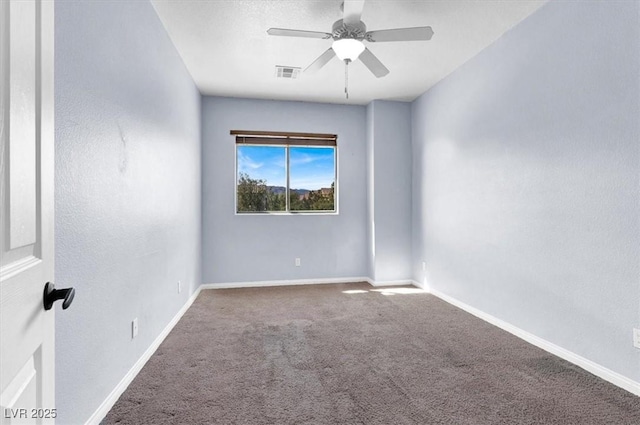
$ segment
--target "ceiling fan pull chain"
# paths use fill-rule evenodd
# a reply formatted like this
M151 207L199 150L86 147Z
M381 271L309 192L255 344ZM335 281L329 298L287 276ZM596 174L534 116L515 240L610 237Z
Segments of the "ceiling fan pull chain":
M348 71L349 59L345 59L345 91L346 99L350 98L349 97L348 90Z

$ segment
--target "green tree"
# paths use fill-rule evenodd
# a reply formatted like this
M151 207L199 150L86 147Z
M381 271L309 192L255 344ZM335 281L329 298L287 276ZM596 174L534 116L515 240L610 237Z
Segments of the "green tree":
M309 195L309 210L334 210L334 186L333 182L329 189L322 189L310 192Z
M267 188L267 194L266 211L286 211L286 196L283 192L279 194L272 191Z
M283 193L278 193L267 185L265 180L251 178L247 173L240 173L237 186L237 212L246 212L286 211L286 195ZM305 196L301 196L292 190L289 191L289 199L290 211L308 211L312 210L325 211L333 211L335 207L334 183L332 183L330 188L317 190L308 192Z
M277 211L282 211L286 210L286 198L284 194L277 194L268 187L265 180L257 179L252 179L247 173L240 173L237 186L237 212L254 212Z
M289 194L290 208L291 211L303 211L309 209L308 200L307 198L302 197L297 193L291 190Z
M305 196L300 196L291 190L290 194L290 207L292 211L305 211L314 210L331 211L335 210L334 182L332 183L330 188L326 188L308 192Z
M253 179L246 173L240 173L240 174L237 186L237 212L250 212L265 211L265 204L267 188L265 180Z

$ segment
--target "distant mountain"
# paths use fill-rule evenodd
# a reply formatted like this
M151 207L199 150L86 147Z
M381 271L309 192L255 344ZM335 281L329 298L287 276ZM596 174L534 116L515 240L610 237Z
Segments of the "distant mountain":
M286 187L278 186L267 186L268 190L272 193L277 194L285 194L286 192ZM303 189L290 189L290 192L296 193L299 196L303 195L307 195L310 191L311 190Z

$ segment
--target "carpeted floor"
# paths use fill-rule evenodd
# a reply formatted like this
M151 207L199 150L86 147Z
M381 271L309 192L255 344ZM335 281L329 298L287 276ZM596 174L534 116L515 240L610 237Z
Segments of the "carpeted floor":
M474 424L542 424L611 425L640 424L640 397L635 396L427 294L394 288L388 293L364 284L355 284L216 290L204 290L105 418L103 424Z

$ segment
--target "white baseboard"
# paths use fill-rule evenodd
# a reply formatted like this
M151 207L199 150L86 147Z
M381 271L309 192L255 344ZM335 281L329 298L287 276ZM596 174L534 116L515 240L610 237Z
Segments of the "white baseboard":
M640 383L633 380L572 352L517 327L456 299L441 292L433 289L423 288L429 293L452 305L457 307L483 320L508 332L548 352L574 364L599 377L611 383L636 395L640 396ZM414 286L423 287L418 282L414 282Z
M314 284L325 284L348 283L366 282L375 287L392 286L402 286L409 285L418 286L417 283L410 279L387 281L376 281L368 277L351 277L349 278L336 278L314 279L281 280L263 281L234 282L220 283L210 283L201 285L201 289L219 289L242 288L260 287L283 286L309 285Z
M365 280L370 284L375 287L392 286L398 286L415 285L414 281L410 279L401 280L385 281L378 281L368 278Z
M367 282L370 280L366 277L352 277L348 278L336 278L314 279L279 280L263 281L234 282L222 283L211 283L203 284L199 287L202 289L218 289L241 288L261 287L284 286L310 285L317 284L355 283L358 282Z
M160 345L196 299L201 290L208 289L238 288L321 284L366 282L375 287L384 286L413 285L426 291L448 303L455 306L540 348L572 363L607 381L636 395L640 396L640 383L632 380L578 355L481 311L439 291L425 287L416 281L410 280L388 281L375 281L367 277L312 279L246 282L239 282L208 284L201 284L183 306L98 408L87 421L85 425L96 425L100 423Z
M97 425L103 420L119 398L142 369L146 363L151 357L173 328L179 321L195 300L201 291L201 287L198 287L196 290L152 343L138 360L117 385L98 408L86 422L85 425Z

